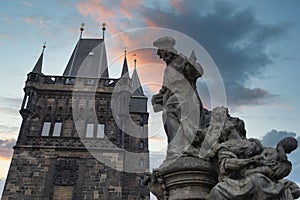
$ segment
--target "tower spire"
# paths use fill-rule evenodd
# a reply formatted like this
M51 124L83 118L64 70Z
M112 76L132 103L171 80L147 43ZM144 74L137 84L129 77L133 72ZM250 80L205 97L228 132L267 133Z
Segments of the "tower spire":
M124 59L123 66L121 74L121 77L125 77L129 78L129 73L127 61L126 55L127 51L125 46L124 53Z
M41 70L42 72L43 57L44 52L46 47L46 43L45 41L43 47L42 52L39 58L32 71L33 73L37 73L42 74Z
M139 77L137 71L136 66L137 60L135 57L134 62L134 70L132 76L132 85L133 91L134 91L132 95L135 96L145 96L143 91ZM136 56L136 54L132 55L135 56Z

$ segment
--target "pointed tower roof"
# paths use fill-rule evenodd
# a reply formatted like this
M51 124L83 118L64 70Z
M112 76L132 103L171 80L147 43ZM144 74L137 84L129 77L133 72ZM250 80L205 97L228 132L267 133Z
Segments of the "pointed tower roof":
M84 39L80 38L73 52L65 70L62 76L78 76L82 77L101 78L109 78L107 63L106 51L105 44L103 39Z
M126 49L124 52L125 55L124 56L123 69L122 67L121 77L125 77L129 78L128 67L126 55Z
M135 64L134 69L132 76L132 88L134 92L133 92L132 96L145 96L140 82L138 74L136 68L136 59L134 60Z
M34 67L32 71L33 73L37 73L42 74L42 70L43 58L44 51L46 47L46 43L44 43L42 52Z

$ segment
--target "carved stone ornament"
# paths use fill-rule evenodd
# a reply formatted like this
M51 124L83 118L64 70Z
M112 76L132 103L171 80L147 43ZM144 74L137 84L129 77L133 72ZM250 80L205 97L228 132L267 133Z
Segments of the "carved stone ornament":
M75 185L78 177L78 164L76 159L58 159L56 162L55 166L54 179L54 185L63 186L71 186Z
M197 91L196 84L197 79L203 75L203 70L200 64L196 62L196 56L194 50L189 59L174 48L176 40L166 36L155 41L153 45L158 48L157 54L166 64L162 88L152 99L153 108L155 112L162 112L164 127L168 140L167 156L162 164L150 174L147 174L144 182L159 200L205 200L271 200L291 200L300 198L300 188L296 183L286 178L292 170L292 165L287 155L299 147L296 139L292 137L285 138L279 142L275 148L268 148L263 146L258 139L247 138L243 120L230 116L228 109L222 106L209 111L204 108Z

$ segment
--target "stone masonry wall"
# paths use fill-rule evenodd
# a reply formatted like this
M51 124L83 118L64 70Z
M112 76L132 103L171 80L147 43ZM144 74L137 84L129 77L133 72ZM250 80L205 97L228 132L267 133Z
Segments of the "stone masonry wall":
M17 148L15 150L12 162L2 198L4 200L15 199L17 200L22 199L26 200L71 199L122 199L122 173L108 167L98 161L91 156L89 152L85 151L69 151L53 149L25 148ZM75 162L70 165L59 167L58 163L68 161L70 159ZM72 194L71 198L66 196ZM108 154L106 159L110 159Z

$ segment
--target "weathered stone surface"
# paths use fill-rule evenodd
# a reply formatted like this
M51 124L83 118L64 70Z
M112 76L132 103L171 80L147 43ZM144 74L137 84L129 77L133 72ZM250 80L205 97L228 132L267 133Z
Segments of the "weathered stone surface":
M279 142L276 148L264 148L257 139L247 139L244 122L238 118L231 117L226 107L218 107L207 113L203 107L196 90L196 81L203 73L201 66L196 61L196 57L193 51L189 59L175 50L175 39L167 36L154 41L154 46L158 47L157 54L166 62L167 66L164 75L163 85L159 93L153 96L152 101L154 112L163 111L163 119L165 131L168 138L168 148L166 158L159 168L148 174L145 183L149 185L150 189L159 200L184 200L191 199L198 200L202 199L213 200L234 200L238 199L265 200L273 199L278 200L290 200L300 198L300 189L294 182L284 179L290 172L292 167L286 156L298 147L296 138L286 138Z
M217 182L217 178L216 169L214 165L207 161L202 159L190 157L183 157L176 160L172 166L171 164L168 168L170 169L160 169L165 183L165 191L167 191L167 195L169 200L201 199L205 199L208 194L210 190ZM173 166L175 167L172 169Z
M131 198L138 199L146 199L150 197L149 189L141 184L141 174L133 174L122 172L130 161L130 157L126 157L125 151L144 154L143 166L138 166L139 172L149 172L148 129L147 96L131 96L132 81L129 77L125 80L105 78L59 76L48 76L34 71L28 74L24 90L25 94L20 113L23 118L22 124L4 189L2 199L31 200L66 199L111 199L118 200ZM126 91L119 92L128 99L127 107L130 107L126 116L113 116L112 101L112 95L119 81L126 85ZM126 122L123 118L130 118L133 123L143 127L143 131L139 130L137 138L129 132L122 131L116 122L117 118ZM94 124L92 135L87 136L87 124ZM98 124L103 128L102 135L98 137ZM88 42L93 40L85 40L86 47L90 47ZM62 126L55 131L56 125ZM43 131L44 125L48 131ZM99 162L94 156L99 156ZM48 122L48 129L45 125Z

